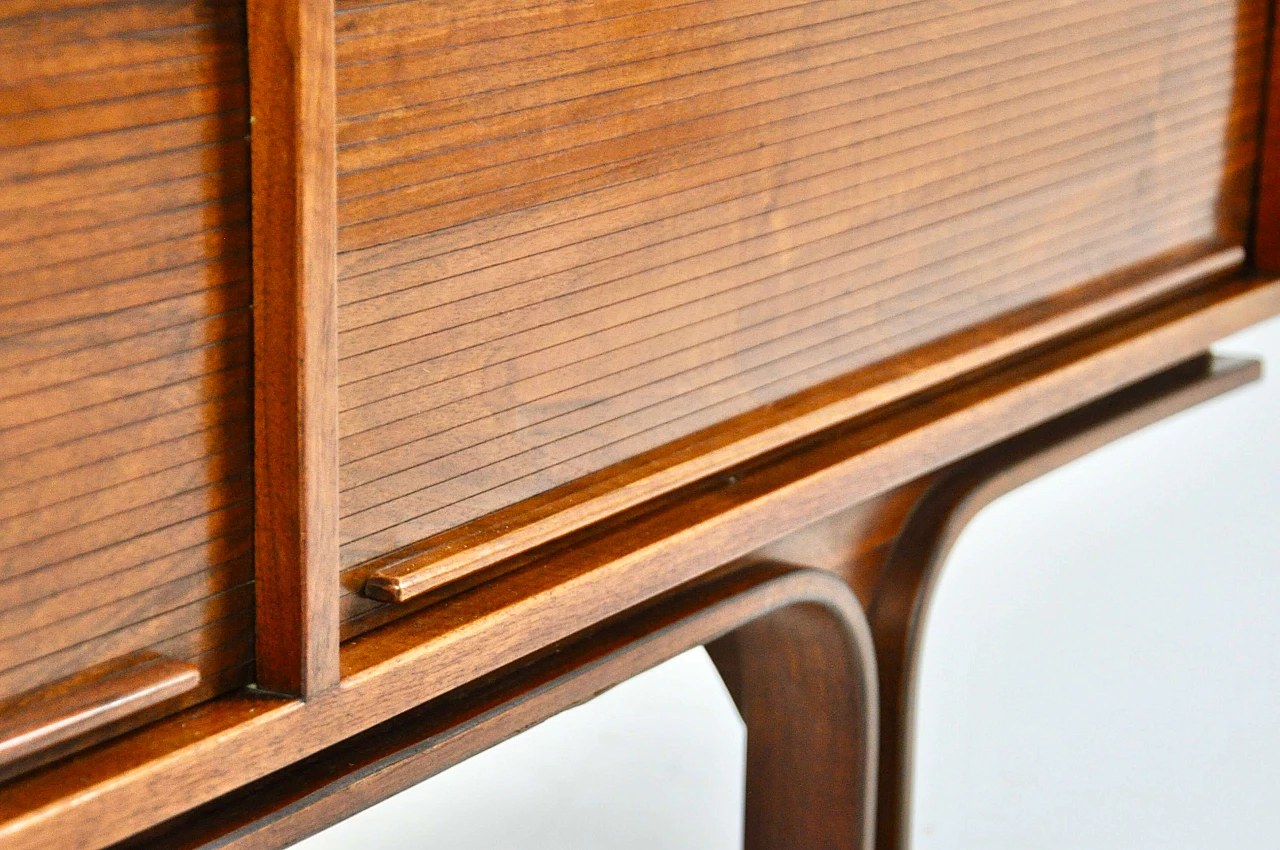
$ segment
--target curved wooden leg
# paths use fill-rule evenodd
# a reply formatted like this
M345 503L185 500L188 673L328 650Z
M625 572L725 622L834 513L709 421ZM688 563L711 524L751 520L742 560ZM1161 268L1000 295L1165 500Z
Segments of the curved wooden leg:
M790 606L741 627L706 646L747 724L747 757L745 847L749 850L783 850L787 848L870 848L872 835L867 827L874 805L874 759L876 734L872 682L867 675L874 663L865 653L868 641L860 618L841 616L831 609L813 604Z
M164 823L119 847L269 850L294 843L689 648L706 643L748 724L748 848L866 848L871 844L874 808L880 808L879 847L905 845L906 772L918 627L936 571L963 524L992 498L1106 441L1257 376L1256 364L1225 364L1205 358L1171 371L949 468L922 497L899 535L869 605L871 629L847 583L835 573L764 563L729 569L691 583L350 738L280 771ZM882 718L880 804L874 805L878 706Z
M1205 356L1170 370L978 454L945 470L920 498L897 537L867 609L875 644L881 703L880 765L876 846L879 850L905 850L909 847L910 783L915 705L921 635L931 595L949 552L964 527L989 503L1017 487L1122 436L1259 377L1259 363Z

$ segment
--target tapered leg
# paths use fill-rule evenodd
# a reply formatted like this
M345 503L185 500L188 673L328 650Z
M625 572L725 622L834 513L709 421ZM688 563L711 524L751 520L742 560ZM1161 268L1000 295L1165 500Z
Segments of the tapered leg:
M791 606L750 622L707 646L747 725L747 760L745 845L748 850L781 850L788 848L863 848L870 847L874 773L876 737L872 680L867 675L872 668L862 623L838 616L830 609L811 604Z

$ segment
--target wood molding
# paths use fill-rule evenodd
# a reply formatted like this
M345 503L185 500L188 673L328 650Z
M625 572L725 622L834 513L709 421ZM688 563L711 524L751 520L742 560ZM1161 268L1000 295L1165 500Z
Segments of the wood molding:
M0 704L0 768L95 730L193 689L199 684L200 674L195 665L149 653L143 653L117 662L109 662Z
M873 654L862 610L843 581L826 573L762 563L711 576L588 631L535 660L486 678L454 694L431 702L129 842L122 847L274 849L309 836L484 749L692 647L706 643L728 676L748 724L747 841L748 848L824 847L869 848L871 839L876 729Z
M1199 357L1117 395L1104 399L963 461L941 474L916 504L892 549L867 610L876 645L880 689L882 727L876 848L880 850L899 850L910 847L910 778L921 641L932 595L949 553L964 528L991 502L1016 488L1127 434L1261 377L1258 361Z
M265 690L309 697L335 687L338 679L338 483L336 217L336 170L333 0L250 0L248 5L251 84L255 351L257 686Z
M346 642L342 650L343 680L339 688L305 703L248 692L215 700L8 784L0 798L0 847L39 848L60 844L91 849L109 845L262 777L549 646L820 519L894 488L1194 357L1216 340L1280 311L1280 282L1246 277L1214 282L1159 306L1113 322L904 404L859 419L788 450L702 482L641 510L524 556L502 577Z
M1160 298L1200 280L1238 268L1244 260L1244 249L1198 245L1148 264L1097 281L833 381L621 464L369 562L365 594L381 601L404 602L487 569L501 561L703 478L882 406L896 402L1078 330L1103 318Z

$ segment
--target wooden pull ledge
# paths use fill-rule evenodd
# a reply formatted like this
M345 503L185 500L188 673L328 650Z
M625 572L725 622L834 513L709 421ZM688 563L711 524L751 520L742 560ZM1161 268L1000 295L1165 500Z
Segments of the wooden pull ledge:
M106 725L195 688L201 678L195 665L152 654L143 654L124 661L108 663L0 703L0 768L40 751Z
M1238 267L1245 257L1239 247L1212 250L1194 247L1088 283L1054 298L1032 304L978 326L890 358L673 443L540 496L367 562L366 597L400 604L495 567L504 560L687 485L861 416L974 374L1052 342L1070 339L1099 323L1152 304Z

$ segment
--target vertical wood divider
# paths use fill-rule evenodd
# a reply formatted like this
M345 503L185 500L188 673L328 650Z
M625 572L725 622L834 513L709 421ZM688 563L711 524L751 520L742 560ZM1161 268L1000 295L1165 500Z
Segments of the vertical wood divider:
M1259 172L1253 235L1253 264L1262 271L1280 272L1280 55L1280 26L1277 21L1280 3L1273 0L1270 11L1270 38L1265 89L1263 94L1264 116L1259 153Z
M333 0L248 0L252 157L255 372L256 578L256 682L261 689L308 697L332 688L338 683L338 436L337 375L335 45Z

